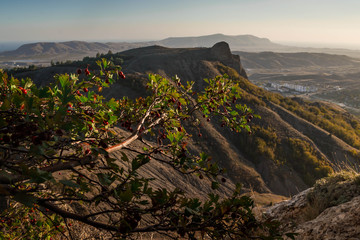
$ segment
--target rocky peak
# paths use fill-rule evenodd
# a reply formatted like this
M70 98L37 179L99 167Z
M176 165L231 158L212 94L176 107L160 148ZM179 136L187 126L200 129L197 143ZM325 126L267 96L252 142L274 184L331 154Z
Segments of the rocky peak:
M241 64L239 55L233 55L231 52L229 44L226 42L222 41L217 43L211 48L211 54L212 54L214 58L220 60L223 64L231 67L235 69L239 74L245 78L247 78L247 75Z
M217 58L222 60L231 59L232 59L233 56L230 50L229 44L223 41L215 44L211 49L211 53Z

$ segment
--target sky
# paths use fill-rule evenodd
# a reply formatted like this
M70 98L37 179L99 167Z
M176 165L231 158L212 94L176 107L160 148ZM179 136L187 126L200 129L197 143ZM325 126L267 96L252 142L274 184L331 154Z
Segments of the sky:
M360 47L360 0L354 0L108 0L104 1L100 0L0 0L0 42L23 42L79 40L92 41L129 41L158 40L170 37L197 36L221 33L228 35L239 35L248 34L268 38L272 41L280 43L293 43L299 45L308 45L350 47Z

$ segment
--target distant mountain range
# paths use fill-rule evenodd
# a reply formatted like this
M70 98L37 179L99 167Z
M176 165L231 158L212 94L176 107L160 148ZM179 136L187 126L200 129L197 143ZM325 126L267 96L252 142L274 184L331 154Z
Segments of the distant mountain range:
M21 46L15 50L2 52L0 54L0 59L29 59L27 58L36 59L46 59L65 60L69 60L80 59L86 56L92 56L98 53L107 53L108 51L112 51L116 52L125 50L135 48L151 45L153 44L148 43L104 43L94 42L76 41L70 41L66 42L41 42L25 44Z
M229 36L221 34L216 34L212 35L195 37L173 37L158 41L140 42L135 43L119 42L98 43L98 42L73 41L63 42L40 42L21 45L18 49L12 51L8 51L0 53L0 57L17 58L26 58L39 57L43 58L54 57L67 58L71 59L83 56L93 55L97 53L107 53L108 51L117 52L135 48L153 45L156 45L175 48L184 47L211 47L216 43L222 41L226 42L235 50L258 50L281 49L283 45L276 44L265 38L260 38L250 35Z
M71 60L80 59L86 56L93 56L97 53L118 52L130 49L154 45L174 48L185 47L212 47L216 42L224 41L228 43L232 51L259 52L265 51L282 52L317 52L337 54L343 54L354 57L360 57L360 51L356 51L343 49L311 48L303 48L287 46L274 43L266 38L261 38L250 35L242 35L232 36L220 34L214 34L212 35L193 37L172 37L157 41L139 42L134 43L124 42L112 42L104 43L79 41L57 42L41 42L25 44L15 50L2 52L0 54L0 60L4 61L9 60L25 59L60 60Z
M240 50L242 49L248 51L257 51L268 50L272 49L275 50L279 50L287 46L285 46L271 42L268 38L261 38L251 35L242 35L232 36L220 34L213 34L213 35L194 37L175 37L167 38L156 43L162 46L171 47L187 48L190 47L209 47L213 46L217 42L223 41L227 42L230 46L231 50Z

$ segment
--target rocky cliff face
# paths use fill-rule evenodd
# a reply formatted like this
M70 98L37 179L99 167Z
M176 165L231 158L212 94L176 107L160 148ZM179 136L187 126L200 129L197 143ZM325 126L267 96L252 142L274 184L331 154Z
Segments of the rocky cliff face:
M296 239L308 240L329 239L339 240L360 239L360 194L359 175L349 172L342 172L316 182L314 188L310 188L300 193L287 201L281 202L271 207L265 209L264 215L266 219L271 219L279 221L282 231L286 232L290 232L298 234Z
M247 78L246 73L241 64L239 56L232 54L228 44L224 42L219 42L211 48L167 48L158 46L154 46L130 50L120 53L125 60L123 66L125 71L129 73L138 73L151 72L160 74L170 78L177 75L184 81L195 81L198 87L201 87L204 78L210 78L221 74L218 68L219 64L230 67L236 70L242 77Z

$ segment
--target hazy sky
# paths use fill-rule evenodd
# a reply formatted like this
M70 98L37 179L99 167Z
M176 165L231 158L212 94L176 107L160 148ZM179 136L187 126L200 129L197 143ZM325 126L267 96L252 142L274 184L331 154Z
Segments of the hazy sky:
M276 42L303 42L325 44L333 44L338 43L360 46L360 0L105 0L0 0L0 42L17 41L53 41L76 40L157 40L172 36L196 36L220 33L231 35L251 34L256 36L268 38Z

